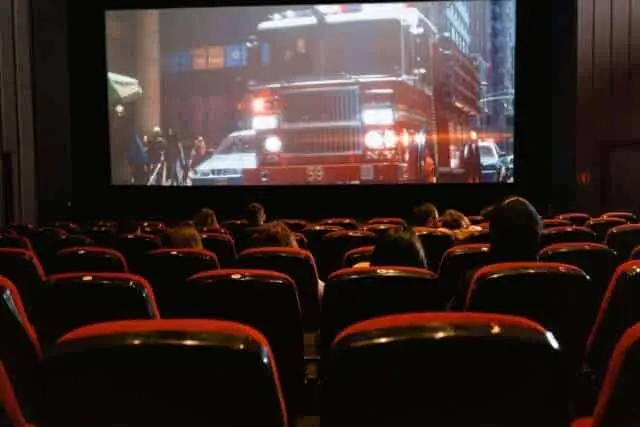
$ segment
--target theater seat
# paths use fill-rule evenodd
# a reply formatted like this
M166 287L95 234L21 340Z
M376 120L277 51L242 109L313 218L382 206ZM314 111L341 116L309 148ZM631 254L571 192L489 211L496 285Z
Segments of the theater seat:
M618 211L614 211L612 212L608 212L602 215L603 218L619 218L624 220L629 223L637 223L638 221L638 217L634 214L630 212Z
M287 425L286 409L278 381L277 371L267 339L253 328L233 322L209 320L142 320L108 323L90 326L72 332L59 341L46 363L49 425L72 427L87 427L87 420L92 427L123 426L150 427L201 426L233 426L242 427L271 426L278 427Z
M581 227L585 225L591 218L591 216L585 213L577 213L567 213L559 215L555 218L562 220L570 221L573 225Z
M351 268L360 263L366 262L370 262L373 253L375 249L375 246L367 246L359 248L353 249L346 253L343 259L343 268Z
M630 261L618 267L611 279L589 338L587 349L587 362L589 366L595 373L601 381L605 373L612 353L616 344L627 329L640 321L640 261Z
M396 218L382 217L380 218L374 218L368 221L367 224L369 225L382 224L395 225L403 228L407 227L407 224L405 220L401 218Z
M86 235L94 241L97 246L106 247L114 247L116 243L116 228L107 226L97 225L93 225L87 230Z
M131 272L138 273L140 272L142 260L147 253L162 248L162 242L159 236L144 234L123 234L116 237L114 248L124 255Z
M331 233L326 235L322 240L320 251L317 257L320 275L320 278L324 280L332 273L338 270L342 267L342 260L348 251L361 247L375 245L378 237L373 233L362 231L351 231L345 230Z
M567 402L567 390L562 371L563 364L561 352L553 336L539 325L526 319L493 314L441 313L419 313L378 318L353 325L340 333L333 343L330 356L323 370L323 404L321 418L323 427L382 426L497 427L513 427L568 426Z
M40 388L40 365L42 357L39 341L35 331L28 317L17 289L8 279L0 276L0 363L3 369L0 375L6 374L10 378L11 384L5 383L0 379L0 404L9 403L10 407L5 407L4 415L10 420L17 421L11 417L17 416L16 410L20 407L20 411L28 421L35 422L39 420L41 407ZM18 406L14 405L11 401L15 396ZM0 414L0 422L5 421Z
M607 233L605 244L617 253L620 260L624 261L628 259L636 246L640 245L640 224L629 224L625 225L621 225L613 228Z
M360 226L356 220L349 218L330 218L322 220L317 224L320 225L338 226L343 229L348 230L356 230L360 228Z
M63 335L79 327L110 321L140 319L156 319L160 317L152 288L143 277L124 273L105 273L87 272L85 273L71 273L49 276L36 306L34 321L40 334L41 341L45 347L50 347Z
M595 232L588 228L584 227L573 226L571 227L557 227L546 229L544 229L541 238L541 249L551 245L560 243L589 242L596 243L598 240Z
M322 302L321 333L321 354L326 355L331 343L341 330L355 323L384 315L425 311L443 311L447 305L437 279L437 275L425 269L402 267L370 267L372 268L345 269L332 274L326 284Z
M417 236L421 242L426 255L429 268L433 271L439 271L443 256L450 249L454 246L455 240L452 234L437 230L421 228L416 228L415 231Z
M317 256L321 248L321 243L323 238L327 235L331 233L343 230L342 227L330 225L314 225L306 228L301 232L306 238L308 243L308 248L313 254Z
M238 258L237 267L241 269L253 269L274 271L284 274L293 279L296 286L301 305L304 322L307 329L316 329L319 313L319 279L318 272L313 255L308 251L296 248L272 247L250 249L242 252Z
M222 267L229 268L235 264L237 256L235 245L231 236L226 234L218 233L210 233L208 232L201 235L204 248L214 253L218 259Z
M597 287L598 292L593 301L597 303L596 312L604 295L610 280L618 264L618 258L615 252L606 246L601 244L591 243L565 243L550 246L542 250L539 255L539 260L543 262L562 263L575 266L587 273Z
M280 273L258 270L219 270L199 274L190 278L181 290L179 301L172 310L162 314L166 317L220 319L239 322L253 327L262 333L270 343L279 371L282 387L289 408L294 411L300 409L302 388L304 381L304 347L302 317L295 284L291 278Z
M378 224L368 224L362 227L362 230L372 233L379 237L383 236L391 231L397 230L401 230L403 226L396 224L386 224L380 223Z
M9 232L0 234L0 248L12 248L28 250L33 250L29 240L25 237L17 234L13 234Z
M34 300L37 296L43 285L45 278L45 273L37 257L33 252L21 249L10 249L0 249L0 275L5 276L16 286L25 305L27 313L31 314L32 306Z
M576 267L564 264L528 262L524 263L505 263L486 266L477 271L472 280L467 299L466 311L500 313L524 317L537 322L554 333L562 346L568 361L570 371L575 374L579 373L586 341L595 315L593 298L597 293L597 288L586 273Z
M638 409L637 397L640 392L640 324L636 324L625 332L615 347L597 403L592 418L583 418L573 423L571 427L635 427L640 425L640 413Z
M297 233L293 233L296 243L300 249L308 250L308 241L305 235L301 233L295 232Z
M0 362L0 421L1 425L9 427L35 427L28 423L24 415L18 399L15 393L11 379L2 362Z
M451 303L451 308L457 310L462 310L465 306L468 289L470 285L471 273L477 269L490 263L490 245L486 244L469 244L456 246L446 251L443 256L439 272L439 280Z
M159 249L146 254L142 259L140 271L142 276L149 280L153 289L161 312L165 305L169 307L180 287L184 286L187 279L193 275L207 271L216 270L220 268L216 255L206 250L200 249Z
M573 226L571 222L567 220L557 219L545 219L543 222L543 227L544 229L560 227L568 227Z
M123 255L116 251L111 249L98 247L76 247L62 250L57 253L54 262L52 270L56 273L89 272L100 272L105 273L109 272L118 273L126 273L128 269L126 261Z
M627 221L623 219L610 217L611 218L598 218L592 219L585 224L585 226L595 232L597 237L598 242L604 242L608 231L617 226L623 225L627 224Z

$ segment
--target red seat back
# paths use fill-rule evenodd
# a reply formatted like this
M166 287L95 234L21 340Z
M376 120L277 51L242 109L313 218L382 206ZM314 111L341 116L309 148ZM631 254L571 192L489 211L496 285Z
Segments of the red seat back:
M50 424L71 427L86 427L88 420L98 420L100 425L179 426L230 425L245 427L262 425L278 427L287 425L286 410L280 389L277 372L269 344L262 334L247 326L231 322L208 320L140 320L108 323L85 327L63 337L49 357L46 366L48 380L47 391ZM73 402L73 410L69 410L69 402Z
M562 372L563 364L561 352L552 336L539 325L524 319L492 314L440 313L420 313L377 318L354 325L343 331L334 342L329 360L323 367L323 404L321 417L323 426L413 426L422 425L445 426L512 426L537 427L541 425L563 427L569 424L566 401L567 391Z
M75 329L92 324L110 321L141 319L156 319L160 317L156 303L154 293L149 283L142 277L125 273L102 273L89 272L85 273L71 273L49 276L36 307L34 321L40 334L43 345L50 347L61 337Z
M52 269L54 273L91 272L100 272L105 273L109 272L116 273L126 273L128 269L127 263L123 255L116 251L111 249L98 247L75 247L62 250L57 253Z

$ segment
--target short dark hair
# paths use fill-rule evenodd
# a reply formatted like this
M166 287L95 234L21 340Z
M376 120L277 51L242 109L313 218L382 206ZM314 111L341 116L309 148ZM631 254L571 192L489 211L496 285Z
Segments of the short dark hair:
M413 209L413 225L418 226L424 226L430 221L438 219L438 209L434 204L430 203L425 203Z
M427 261L423 246L415 233L411 230L392 229L380 236L374 250L371 259L371 266L399 266L423 268L427 268Z
M519 197L510 197L494 208L489 215L490 219L489 227L491 250L498 257L507 258L519 258L515 261L522 261L535 258L539 247L542 230L542 220L537 211L526 199Z
M249 225L252 226L261 225L263 218L265 210L261 204L257 203L252 203L247 207L247 212L246 219Z

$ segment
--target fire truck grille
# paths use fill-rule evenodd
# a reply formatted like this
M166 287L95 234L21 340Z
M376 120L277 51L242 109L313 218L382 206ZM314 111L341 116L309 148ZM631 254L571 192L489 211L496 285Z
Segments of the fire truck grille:
M283 123L293 124L315 122L346 122L359 121L360 117L359 96L357 87L349 87L345 88L321 89L308 89L297 91L286 92L282 94L283 107L282 118Z
M321 128L299 129L289 131L284 139L283 148L283 153L304 155L344 153L354 153L362 151L362 133L359 127L343 127L341 128Z

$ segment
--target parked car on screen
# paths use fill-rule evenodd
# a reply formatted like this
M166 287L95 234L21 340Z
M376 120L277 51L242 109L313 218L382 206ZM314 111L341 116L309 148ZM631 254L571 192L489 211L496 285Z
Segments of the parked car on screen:
M504 162L503 158L497 145L495 142L487 141L480 141L478 145L482 170L482 182L508 182L507 169L508 169Z

